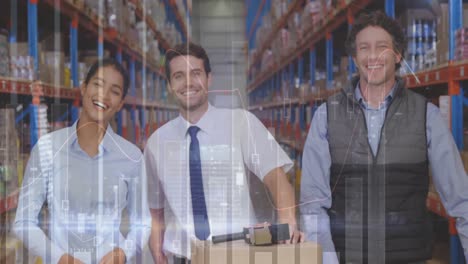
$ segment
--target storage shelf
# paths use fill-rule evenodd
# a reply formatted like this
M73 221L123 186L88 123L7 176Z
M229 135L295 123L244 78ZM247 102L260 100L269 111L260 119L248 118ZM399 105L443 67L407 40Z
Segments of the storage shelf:
M330 15L325 16L325 20L322 21L322 24L319 28L311 30L297 46L289 53L280 59L281 63L275 64L271 67L263 71L253 82L248 85L247 92L250 93L258 88L262 83L271 78L280 70L295 60L308 49L313 46L319 41L325 38L326 34L332 32L345 22L347 21L348 14L354 15L366 7L373 0L354 0L343 7L335 9L329 13Z
M407 88L414 88L437 85L446 84L451 80L456 81L463 81L468 80L468 61L457 61L450 63L443 64L428 70L417 72L413 74L408 74L401 77L406 80ZM326 98L340 90L338 88L333 90L321 90L327 93L314 94L305 98L291 98L291 104L306 104L310 101ZM272 108L282 106L287 103L286 101L284 102L271 102L250 106L248 110L254 110L266 108Z
M78 19L78 24L87 30L96 34L99 35L99 29L102 29L103 40L113 44L120 48L126 53L138 60L142 61L146 59L146 54L144 54L141 48L124 37L120 36L115 30L107 28L103 19L97 16L91 16L84 6L81 1L61 1L59 6L56 5L54 0L43 0L45 3L59 11L71 19L76 18ZM157 30L157 28L153 20L147 16L146 19L148 25L153 31L159 42L164 49L169 49L170 47L167 41L162 36L161 32ZM161 68L156 65L156 62L146 61L148 67L153 71L157 73L162 77L165 78L164 74L162 74ZM137 4L137 16L142 17L141 5ZM139 1L133 0L135 3L139 3ZM138 9L139 5L141 9Z
M51 98L55 98L75 100L80 100L81 98L80 90L75 88L71 88L59 87L53 85L40 82L36 82L41 86L42 89L34 91L33 90L32 82L27 80L22 80L0 77L0 93L12 94L27 95L32 96L34 95L47 97ZM164 109L169 110L177 110L176 106L165 103L166 102L148 100L144 101L141 99L137 98L127 95L125 99L125 104L128 105L143 107L148 107Z
M27 95L32 96L34 93L32 84L33 82L26 80L15 79L0 77L0 93ZM36 82L42 87L42 91L37 91L39 96L67 99L79 99L80 95L79 90L54 86L50 84L46 84L41 82Z
M170 4L178 22L180 25L182 29L184 36L186 36L188 42L189 37L188 33L188 29L183 19L183 14L181 14L179 10L175 0L171 0L170 3Z
M127 95L125 99L125 104L130 105L140 106L143 107L150 107L163 109L170 110L177 110L178 108L177 106L168 104L163 102L157 101L144 101L144 103L141 99L130 96Z
M280 102L270 102L258 104L248 107L249 112L250 111L255 110L261 110L271 108L283 107L287 107L291 105L295 105L297 104L301 105L308 104L315 101L320 100L324 100L330 96L340 91L342 89L331 89L327 90L323 89L319 91L319 92L308 95L304 97L294 98L292 98L288 100L284 100Z
M260 44L260 48L257 52L252 61L249 67L249 72L255 64L259 62L263 54L273 41L275 37L282 28L287 24L290 17L293 13L293 11L297 9L303 1L304 0L294 0L294 2L290 4L287 13L282 16L273 27L273 29L263 43L257 43L257 45Z
M168 50L170 47L169 43L162 37L162 33L157 29L157 25L156 24L151 17L147 16L145 16L141 1L135 0L130 0L131 3L135 4L136 8L136 15L141 19L145 18L147 25L150 27L157 38L163 49Z
M283 102L271 102L255 105L248 107L249 112L250 111L255 110L261 110L270 108L285 107L290 107L288 106L293 105L300 104L301 102L301 100L297 99L285 100L281 101Z
M455 81L459 81L468 80L468 61L457 61L448 63L429 70L418 72L413 75L409 74L405 76L407 83L407 88L414 88L424 86L428 86L447 83L451 80Z

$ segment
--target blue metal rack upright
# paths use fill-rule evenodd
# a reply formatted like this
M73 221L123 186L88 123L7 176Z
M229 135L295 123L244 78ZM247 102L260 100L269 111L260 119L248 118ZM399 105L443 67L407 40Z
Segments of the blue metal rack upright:
M131 57L130 60L129 67L130 85L130 93L128 93L132 96L136 96L136 87L135 70L136 72L135 65L135 58Z
M117 134L121 136L122 136L123 129L122 128L123 118L123 114L124 108L122 108L117 114L116 118L117 122ZM117 49L116 56L116 60L120 63L124 62L123 61L122 52L122 48L119 46Z
M309 62L310 66L309 70L310 78L310 86L313 87L315 86L316 78L316 60L317 56L316 55L316 51L314 46L312 46L309 51Z
M294 65L292 61L289 65L289 70L287 74L288 74L289 86L288 94L287 98L291 99L293 95L294 83Z
M38 41L37 15L37 0L28 0L28 42L29 54L34 60L34 79L37 75L38 65L38 49L37 45ZM30 142L32 148L35 145L38 139L38 111L39 103L33 101L30 106L30 110L29 114L30 120Z
M454 139L459 150L463 150L463 94L461 91L460 82L449 78L448 89L448 95L451 96L451 126ZM462 0L449 0L449 66L454 59L455 47L455 32L462 27L463 15L463 11ZM461 246L456 227L455 219L449 217L450 247L450 260L451 264L460 263L463 261L464 252L460 250Z
M350 81L353 75L356 71L356 66L354 62L353 57L350 55L348 55L348 78ZM354 22L354 18L349 8L347 11L348 32L349 31L350 31Z
M393 18L395 18L395 0L385 0L385 11L387 15Z
M326 36L326 64L327 78L327 82L326 86L328 90L329 89L333 86L333 37L331 33L327 31Z
M256 45L258 45L261 43L255 43L254 33L258 28L260 25L258 21L266 11L265 5L267 1L268 0L263 0L259 1L246 1L247 8L246 27L246 38L248 41L248 48L249 50Z
M296 87L296 88L300 87L303 83L304 75L304 58L302 55L298 60L298 79L299 77L298 83L298 87Z
M80 84L79 81L78 55L78 17L76 14L72 19L70 26L70 51L71 71L73 86L74 89L79 89ZM71 106L71 115L72 123L79 119L79 112L80 102L77 97Z

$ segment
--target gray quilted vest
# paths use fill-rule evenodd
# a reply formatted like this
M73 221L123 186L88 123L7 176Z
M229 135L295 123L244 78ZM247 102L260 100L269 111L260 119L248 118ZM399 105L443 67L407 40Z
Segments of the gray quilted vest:
M404 263L423 260L430 258L432 246L432 224L426 209L426 199L428 191L428 167L426 129L426 114L427 102L424 97L406 89L403 79L397 78L394 96L387 109L377 153L374 155L368 142L368 135L364 111L356 100L354 90L359 79L355 77L347 88L327 100L329 143L332 163L331 167L330 184L332 191L332 206L329 211L332 237L341 262L366 263Z

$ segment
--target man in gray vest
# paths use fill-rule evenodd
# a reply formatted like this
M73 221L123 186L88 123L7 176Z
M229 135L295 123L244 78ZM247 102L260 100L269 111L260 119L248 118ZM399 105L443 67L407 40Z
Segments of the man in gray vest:
M457 228L467 257L468 237L468 179L452 136L437 107L427 102L425 98L407 89L404 80L397 76L396 71L400 66L406 45L405 35L397 22L380 11L360 16L355 22L346 41L347 52L351 55L359 71L359 75L351 80L348 87L331 97L319 107L314 116L304 149L301 189L301 221L308 240L318 241L324 247L324 263L418 263L432 257L432 225L426 207L429 179L429 164L433 173L433 180L447 213L457 219Z

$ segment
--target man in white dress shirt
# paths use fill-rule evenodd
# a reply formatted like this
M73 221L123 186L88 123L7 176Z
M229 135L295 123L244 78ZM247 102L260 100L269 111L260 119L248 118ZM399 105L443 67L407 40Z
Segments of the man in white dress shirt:
M178 45L166 53L166 72L170 85L170 91L178 103L180 115L160 128L149 138L145 151L149 188L149 204L152 217L152 229L150 241L150 248L156 263L167 263L168 260L177 263L187 263L191 258L190 241L194 239L208 240L213 236L241 231L245 227L256 223L248 188L246 169L250 170L265 184L271 195L271 201L277 211L279 223L289 223L292 237L290 242L296 243L302 240L303 234L297 230L295 213L296 209L293 189L285 174L292 166L292 162L259 120L249 112L241 109L223 109L212 106L208 101L208 91L212 78L209 58L202 47L192 43Z

